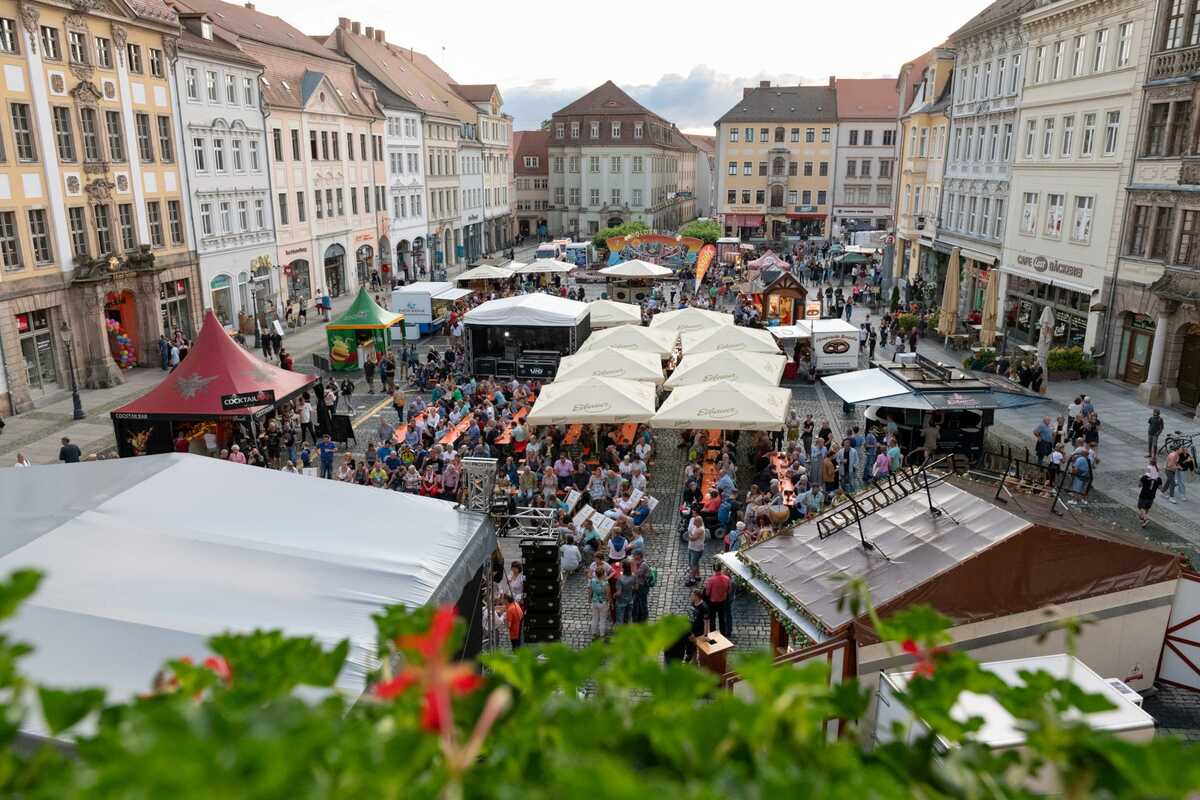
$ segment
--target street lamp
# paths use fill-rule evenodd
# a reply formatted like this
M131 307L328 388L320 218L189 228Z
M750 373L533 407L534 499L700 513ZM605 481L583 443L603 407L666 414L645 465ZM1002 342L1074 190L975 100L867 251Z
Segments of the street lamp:
M62 320L60 326L60 338L67 348L67 356L71 387L73 407L73 420L81 420L85 418L77 383L73 354L73 334L66 320Z

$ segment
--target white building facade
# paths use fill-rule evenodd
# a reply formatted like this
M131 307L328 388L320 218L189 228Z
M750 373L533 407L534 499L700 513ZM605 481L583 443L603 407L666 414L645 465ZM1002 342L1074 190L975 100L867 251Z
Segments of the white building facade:
M459 179L458 226L461 231L461 240L458 245L457 258L465 259L468 264L478 262L484 253L484 238L483 234L485 206L484 201L483 150L476 137L475 125L471 124L462 124L462 135L457 153Z
M890 120L866 119L839 119L835 156L834 199L832 215L834 233L856 230L886 230L892 226L892 204L896 157L897 124L894 117Z
M211 24L203 14L181 15L185 33L181 38L174 68L179 94L179 125L186 147L186 175L191 223L198 257L202 303L226 326L244 328L250 319L260 327L281 311L281 275L276 267L275 219L271 200L266 135L258 87L264 69L252 58L220 40L214 41Z
M428 224L425 212L425 194L422 114L416 106L395 94L361 70L359 77L373 86L385 117L385 137L387 188L391 204L387 247L381 242L387 277L415 281L426 267L426 239L428 235Z
M1020 19L1028 44L1024 68L1026 79L1016 130L1017 141L1005 227L1000 290L1005 331L1011 343L1035 342L1043 309L1050 308L1055 321L1051 347L1078 346L1091 351L1097 340L1101 291L1117 257L1125 200L1124 186L1132 166L1140 106L1142 66L1148 53L1154 3L1143 0L1038 0Z

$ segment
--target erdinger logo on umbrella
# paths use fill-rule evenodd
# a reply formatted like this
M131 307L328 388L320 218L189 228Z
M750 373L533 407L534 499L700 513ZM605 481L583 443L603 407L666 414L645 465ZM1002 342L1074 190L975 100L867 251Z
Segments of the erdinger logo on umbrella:
M744 343L738 342L737 343L723 344L717 345L716 349L717 351L734 350L743 350L745 346Z
M724 380L732 380L736 378L736 373L711 373L703 376L702 382L706 383Z
M597 370L592 373L594 377L599 377L618 378L626 374L626 370L623 368L613 368L611 369Z
M608 411L611 407L611 403L607 402L596 402L592 403L578 403L573 406L572 412L591 413L602 413Z
M842 354L847 353L850 349L850 343L844 339L833 339L826 342L822 347L822 351L827 354Z
M723 407L719 408L700 409L697 414L698 417L713 419L728 419L737 415L738 411L735 407Z

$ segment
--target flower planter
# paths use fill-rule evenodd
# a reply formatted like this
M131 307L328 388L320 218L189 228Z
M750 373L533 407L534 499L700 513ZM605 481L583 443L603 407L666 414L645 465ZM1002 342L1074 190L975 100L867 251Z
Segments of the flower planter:
M1081 380L1082 376L1078 370L1068 370L1066 371L1053 371L1048 373L1048 379L1052 381L1070 381Z

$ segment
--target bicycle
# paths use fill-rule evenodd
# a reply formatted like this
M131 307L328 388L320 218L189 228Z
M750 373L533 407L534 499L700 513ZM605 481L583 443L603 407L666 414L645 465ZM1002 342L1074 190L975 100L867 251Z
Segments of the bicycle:
M1196 440L1200 438L1200 431L1194 432L1189 434L1185 434L1181 431L1176 430L1164 437L1163 442L1159 447L1157 451L1158 455L1163 455L1169 452L1173 451L1181 446L1187 446L1195 459L1196 455Z

